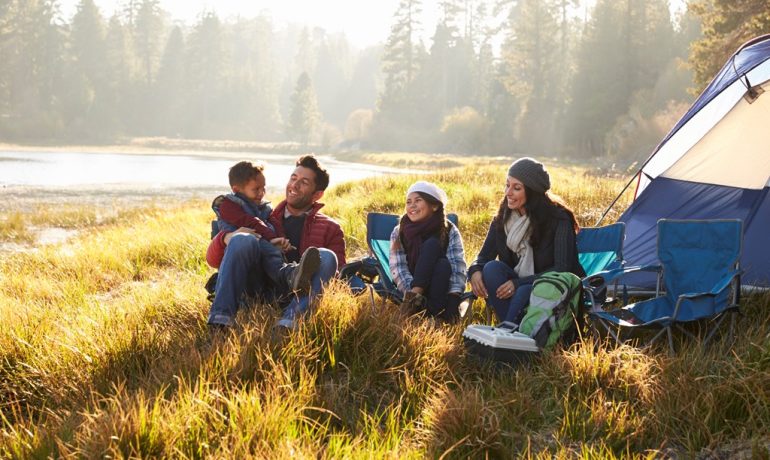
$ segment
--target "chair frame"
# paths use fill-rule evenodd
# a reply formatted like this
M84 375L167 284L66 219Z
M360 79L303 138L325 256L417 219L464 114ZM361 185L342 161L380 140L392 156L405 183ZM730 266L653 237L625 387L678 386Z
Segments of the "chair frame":
M618 345L628 342L632 338L622 338L621 329L650 328L661 328L644 346L649 348L665 333L667 337L670 353L674 353L673 327L696 341L698 337L684 328L681 324L700 322L706 320L715 320L715 324L706 333L701 345L705 347L715 335L729 313L731 318L728 338L732 338L735 320L735 313L739 312L740 280L740 259L742 252L742 221L738 219L661 219L657 222L660 229L660 224L733 222L738 224L739 239L736 258L727 274L720 279L709 292L690 292L681 294L676 298L673 310L670 315L659 317L642 324L632 324L624 320L612 321L603 316L604 310L593 305L589 312L589 317L597 333L602 334L596 327L594 321L602 326L606 332ZM731 289L727 305L714 315L703 316L689 320L678 320L683 301L709 296L713 297L722 294L727 288ZM654 265L629 267L622 270L614 270L602 275L605 281L616 281L626 275L642 271L653 271L657 273L656 293L653 299L669 295L661 287L666 278L665 266L659 263ZM623 304L626 310L646 302L642 301L629 305ZM657 251L660 251L660 231L658 231Z

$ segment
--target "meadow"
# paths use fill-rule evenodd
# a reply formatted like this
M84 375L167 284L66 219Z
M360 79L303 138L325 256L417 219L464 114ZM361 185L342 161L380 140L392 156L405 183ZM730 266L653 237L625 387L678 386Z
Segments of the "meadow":
M770 451L770 328L767 294L744 295L734 343L721 340L705 350L688 340L677 341L677 355L669 355L665 347L641 350L628 346L616 347L586 337L574 346L549 352L526 368L495 367L468 357L461 341L462 325L440 325L402 314L395 305L353 296L342 283L333 282L311 316L280 347L270 340L272 325L281 313L275 305L255 305L238 313L237 326L225 335L210 339L205 322L209 304L202 286L213 271L204 261L211 212L208 201L192 201L157 207L145 207L101 220L75 208L59 216L45 213L43 205L31 215L12 215L0 222L0 239L24 241L25 223L77 226L78 235L64 243L4 255L0 265L0 458L636 458L732 456L769 457ZM491 162L438 171L429 177L447 190L450 210L458 214L468 262L476 255L501 197L505 165ZM343 184L326 192L324 212L337 218L345 231L349 257L365 254L365 211L401 213L406 189L416 176L391 176ZM551 167L553 190L575 209L581 225L593 225L625 181L596 175L580 167ZM483 322L483 304L477 301L465 322ZM631 198L627 196L605 222L612 222Z

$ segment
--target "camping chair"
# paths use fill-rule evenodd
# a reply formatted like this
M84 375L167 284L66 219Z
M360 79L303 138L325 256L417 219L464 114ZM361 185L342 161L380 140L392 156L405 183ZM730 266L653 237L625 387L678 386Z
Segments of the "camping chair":
M621 272L626 274L641 270L656 271L665 289L662 295L609 311L592 308L588 316L607 331L619 344L623 342L622 332L639 328L660 329L645 345L650 345L665 333L668 337L670 351L674 352L672 332L674 326L690 337L697 338L681 326L685 323L706 319L714 320L712 330L707 330L703 343L704 347L721 326L727 312L737 312L740 287L740 271L738 267L742 243L742 222L738 220L678 220L660 219L658 223L657 255L661 264L644 267L630 267ZM730 336L735 318L731 316Z
M374 293L397 304L401 303L403 295L398 289L392 277L389 264L390 244L390 236L393 230L400 221L397 215L373 212L367 214L367 234L366 238L370 255L348 263L340 269L340 277L347 280L352 289L356 293L361 293L368 288L372 305L375 306ZM466 293L462 295L461 312L467 309L470 299L470 294ZM453 224L458 225L458 215L451 213L446 216Z
M582 227L576 237L579 262L587 275L583 279L583 286L586 307L599 306L612 299L607 298L607 278L615 281L613 290L616 296L618 288L617 277L611 276L623 270L625 264L622 251L625 234L625 225L622 221L602 227Z

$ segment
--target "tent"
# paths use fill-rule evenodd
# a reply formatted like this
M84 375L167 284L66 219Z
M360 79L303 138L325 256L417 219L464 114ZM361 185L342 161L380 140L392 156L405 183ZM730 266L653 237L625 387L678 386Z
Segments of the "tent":
M742 281L743 286L770 287L770 34L748 41L732 56L695 102L648 158L635 177L637 187L634 201L618 220L626 223L625 257L628 265L642 265L656 263L657 221L661 218L697 219L740 218L744 223L742 267L745 271ZM630 284L643 288L653 288L656 280L650 275L633 278Z

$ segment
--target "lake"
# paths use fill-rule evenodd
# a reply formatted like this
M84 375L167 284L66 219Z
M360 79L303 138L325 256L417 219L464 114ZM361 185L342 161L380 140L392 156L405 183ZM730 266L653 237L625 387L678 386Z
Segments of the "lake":
M151 189L178 188L197 188L204 189L215 188L228 189L227 174L229 169L237 160L202 156L180 155L61 152L0 152L0 187L21 186L27 188L88 188L104 186L113 187ZM403 173L400 169L338 161L327 157L318 157L322 164L330 172L330 183L333 184L386 174ZM245 153L238 158L253 161L262 161L266 166L267 187L272 190L282 189L294 168L295 156L253 153Z
M227 176L229 168L239 160L260 161L266 164L267 197L275 202L283 199L283 191L298 156L255 153L213 153L209 157L203 152L189 155L179 154L145 154L65 152L26 152L0 151L0 213L6 214L40 207L91 206L99 210L99 216L106 210L113 213L120 209L150 204L157 206L192 199L212 200L216 195L230 192ZM417 171L411 171L339 161L319 155L322 165L330 172L330 185L368 177Z

